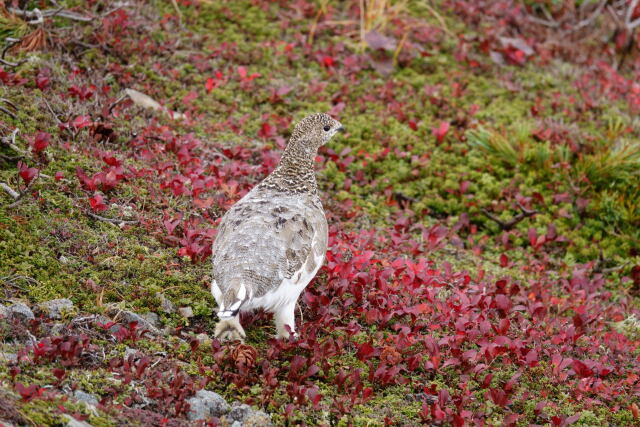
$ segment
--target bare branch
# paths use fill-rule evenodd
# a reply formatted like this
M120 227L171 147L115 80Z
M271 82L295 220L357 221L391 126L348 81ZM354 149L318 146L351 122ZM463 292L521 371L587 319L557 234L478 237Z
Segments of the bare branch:
M111 104L108 109L108 113L111 114L113 109L116 106L124 100L128 98L130 96L126 93L123 95Z
M17 207L22 201L25 195L26 195L37 180L39 176L39 175L40 174L36 175L18 195L15 199L14 202L7 206L9 209Z
M1 188L15 200L16 199L19 197L19 193L14 190L7 184L3 182L0 182L0 188Z
M483 214L493 221L497 223L500 228L504 231L508 231L512 229L519 223L526 218L533 216L540 212L536 210L528 210L518 202L518 206L521 212L515 216L510 220L505 222L484 208L481 210Z
M550 21L538 18L531 15L527 15L527 19L532 22L552 28L558 28L560 25L557 21L553 20L554 21Z
M4 59L6 54L9 49L14 45L20 41L20 39L12 38L8 37L4 39L7 43L7 44L4 48L0 57L3 61Z
M30 24L42 22L41 19L47 17L52 17L56 16L82 22L90 22L94 20L94 18L85 16L69 10L59 9L50 9L42 10L36 9L28 11L24 11L19 9L11 8L9 10L12 14L30 19L35 19L35 21L29 21Z
M62 122L57 115L53 110L49 103L48 103L47 99L43 97L44 98L42 98L46 105L49 111L58 124L61 124Z
M565 34L569 34L589 25L599 16L600 16L604 8L607 4L607 0L602 0L598 5L595 11L587 18L578 22L575 26L568 30Z
M630 4L627 8L627 10L625 16L625 25L630 31L631 27L632 22L631 21L632 15L640 0L632 0Z
M8 136L2 137L0 138L0 142L13 150L23 156L27 154L16 145L16 136L20 129L16 128L12 133L11 139L8 138Z

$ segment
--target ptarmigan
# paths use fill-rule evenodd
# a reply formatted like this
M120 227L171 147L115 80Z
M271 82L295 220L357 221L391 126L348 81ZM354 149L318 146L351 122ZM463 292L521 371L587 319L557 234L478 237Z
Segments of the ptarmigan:
M278 338L290 337L287 327L295 334L294 311L298 297L318 271L324 261L328 238L328 226L318 192L313 165L318 148L326 143L339 131L343 130L342 124L328 115L320 113L308 116L295 126L291 137L275 170L232 207L222 218L213 247L213 278L211 290L217 304L219 321L215 330L215 336L222 340L244 340L245 333L239 321L239 312L260 308L273 313Z

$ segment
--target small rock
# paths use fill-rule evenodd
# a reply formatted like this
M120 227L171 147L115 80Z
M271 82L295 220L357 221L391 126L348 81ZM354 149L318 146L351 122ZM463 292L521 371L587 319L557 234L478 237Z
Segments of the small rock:
M159 317L156 313L150 312L149 312L142 315L143 318L152 325L157 328L160 326L160 321Z
M74 396L76 400L95 406L98 405L99 401L97 397L98 396L92 395L94 394L87 393L81 390L77 390L74 392Z
M195 396L187 400L190 406L189 412L187 414L190 421L205 419L212 417L219 417L229 412L229 404L218 394L214 392L205 390L199 390L195 395Z
M0 318L8 318L9 316L9 312L8 308L2 305L0 305Z
M125 310L120 310L115 306L108 307L109 314L115 316L114 321L121 323L128 327L128 324L132 322L137 322L137 330L146 330L152 334L159 335L160 332L155 326L142 316L138 314L131 311ZM115 324L111 329L112 331L116 330L117 332L118 328Z
M65 312L67 313L73 310L74 306L72 301L66 298L57 299L45 302L40 304L40 308L46 313L50 319L54 319L58 320L63 318L62 317Z
M59 262L63 264L67 264L69 263L69 259L63 255L62 254L59 258Z
M234 402L231 407L231 409L226 416L227 419L230 420L242 422L253 410L249 405L238 402Z
M31 309L26 305L22 303L15 303L8 307L8 318L23 320L31 320L36 319Z
M92 427L92 425L86 422L77 420L71 416L67 414L63 414L63 418L67 419L66 427Z
M180 307L178 310L179 314L184 317L186 318L190 318L194 316L192 308L187 306L188 307Z
M262 411L258 410L253 412L246 417L242 423L243 427L272 427L273 424L269 415Z
M229 412L224 418L234 427L238 422L240 426L247 427L266 427L273 426L270 416L266 413L260 410L255 410L249 405L234 401Z
M60 323L55 323L51 328L49 333L52 335L63 335L68 326L66 324Z
M175 305L167 298L162 294L157 292L156 296L160 299L161 303L161 309L162 309L164 313L169 314L175 313L176 311Z

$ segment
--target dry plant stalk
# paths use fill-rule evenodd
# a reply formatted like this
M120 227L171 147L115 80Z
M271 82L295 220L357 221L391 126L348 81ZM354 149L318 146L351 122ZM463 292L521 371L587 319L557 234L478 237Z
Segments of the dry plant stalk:
M406 0L400 1L392 5L389 0L359 0L360 16L360 37L363 48L366 46L365 35L374 30L382 33L385 29L390 21L396 18L401 12L405 11L408 3Z
M11 48L11 52L30 52L47 48L47 37L46 33L42 27L37 28L37 29L23 37L20 41Z

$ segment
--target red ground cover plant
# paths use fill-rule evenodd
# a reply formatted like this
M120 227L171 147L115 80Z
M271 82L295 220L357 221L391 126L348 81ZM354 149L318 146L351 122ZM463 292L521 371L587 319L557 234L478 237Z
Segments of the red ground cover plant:
M434 217L427 227L420 212L411 211L411 199L388 187L382 200L393 212L384 224L368 225L368 218L350 199L327 196L330 247L324 267L304 293L298 341L268 339L239 345L191 340L183 346L147 336L138 323L94 325L91 336L71 330L68 335L50 336L38 328L36 341L23 347L10 375L14 389L25 402L47 396L42 387L15 381L39 365L51 365L52 387L60 395L72 369L105 370L120 380L102 389L100 408L162 425L185 418L189 397L205 386L281 415L293 423L324 416L329 424L345 416L361 417L368 405L382 412L390 425L397 421L383 411L385 395L401 387L407 402L418 402L413 420L436 425L485 425L499 421L508 426L523 422L564 426L577 422L582 411L605 408L612 413L628 409L637 421L639 407L628 399L640 397L639 340L615 331L610 325L639 312L630 295L613 294L603 273L590 264L577 264L571 269L558 269L553 255L567 242L550 221L544 234L531 227L525 235L503 222L502 233L493 240L478 237L478 228L465 213L455 219ZM29 184L49 161L43 155L54 149L83 157L74 169L56 173L52 183L74 197L74 210L107 216L127 232L138 227L175 252L175 261L207 265L220 215L275 167L292 121L285 108L294 89L283 83L263 90L265 76L255 70L233 43L219 43L209 57L194 53L187 61L204 75L182 95L162 102L184 113L183 120L166 120L114 95L86 70L67 66L68 88L45 67L20 74L0 70L0 79L7 86L32 85L73 105L73 112L57 120L57 133L40 130L29 138L33 159L14 163L25 186ZM351 101L348 82L364 78L380 66L368 55L358 54L339 43L308 45L292 36L277 54L287 58L320 63L327 80L339 85L329 102L332 114L340 116L349 102L360 107L373 100L412 132L423 132L444 147L461 138L479 107L457 108L454 100L441 98L436 87L423 87L424 102L439 108L435 127L424 127L405 106L416 90L398 97L395 80L385 81L376 92ZM459 39L455 57L464 67L515 66L562 56L563 52L549 51L540 33L532 31L517 39L512 32L524 19L524 6L515 1L489 2L453 1L446 4L467 23L483 29L474 40ZM123 65L134 54L139 61L169 55L171 46L137 33L145 23L136 21L124 7L102 17L86 41L108 51L114 59L104 71L122 87L140 86L161 97L161 90ZM332 162L338 172L345 173L344 190L376 181L375 162L388 156L411 158L417 169L431 154L415 155L411 146L392 146L379 131L382 146L377 153L323 150L318 159L321 168ZM585 108L594 108L602 97L624 98L633 112L640 104L640 88L606 62L593 63L575 82ZM231 114L240 108L233 104L225 121L209 124L199 99L233 83L241 93L255 93L274 112L261 114L249 133L249 115ZM504 275L487 273L482 267L463 269L438 259L445 253L481 255L489 243L505 249L494 262L506 270ZM405 64L431 54L416 46L428 42L437 45L444 30L420 25L407 39L395 62ZM134 354L92 358L99 346L136 345L145 340L162 344L169 355ZM507 187L501 205L521 207L523 215L546 202L541 195L525 197ZM289 20L324 14L302 0L281 15ZM571 134L542 126L534 132L546 140L572 145ZM206 132L231 132L247 143L233 145L205 139ZM474 183L461 176L446 191L464 200ZM173 65L153 60L153 69L158 75L184 79ZM137 223L118 222L116 206L134 207ZM243 323L264 326L264 314L244 314ZM327 82L313 81L306 88L310 94L324 94ZM451 99L463 97L465 84L451 83ZM122 121L132 121L143 115L134 132L123 128ZM524 247L513 248L512 237L524 237ZM196 327L173 330L179 338ZM198 2L181 1L181 6L195 9ZM488 30L477 21L500 23ZM268 2L255 1L256 7L269 9ZM317 38L333 24L324 22ZM410 23L398 21L393 28L402 29ZM211 58L227 61L212 67ZM545 114L534 105L533 116ZM559 193L554 203L570 197ZM352 175L350 165L362 165ZM165 18L159 28L176 18Z

